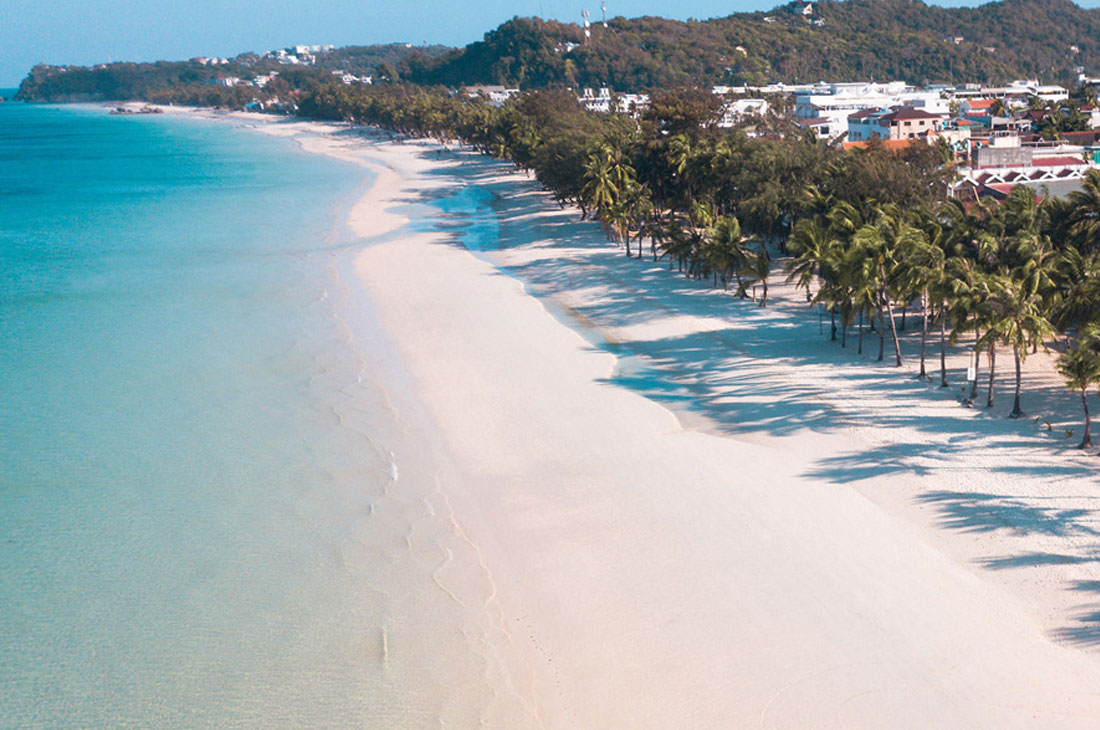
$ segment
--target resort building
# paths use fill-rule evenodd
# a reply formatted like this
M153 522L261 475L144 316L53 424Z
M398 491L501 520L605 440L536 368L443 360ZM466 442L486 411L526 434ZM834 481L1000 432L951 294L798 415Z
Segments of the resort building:
M724 102L722 116L717 123L718 127L728 128L749 117L762 117L766 115L769 107L767 101L763 99L738 99Z
M930 113L922 110L909 107L900 107L890 110L865 110L848 116L848 140L853 141L861 141L876 137L885 140L909 140L937 136L942 128L946 115Z
M898 107L910 107L922 109L931 114L948 114L948 104L938 91L925 91L913 89L902 82L892 82L884 84L840 83L829 85L828 93L808 93L796 95L795 117L804 127L813 127L822 138L833 139L848 132L848 118L854 113L866 110L892 109Z
M502 106L505 102L513 96L519 94L519 89L515 88L509 89L499 85L475 85L464 87L463 92L470 98L483 97L490 105L498 107Z

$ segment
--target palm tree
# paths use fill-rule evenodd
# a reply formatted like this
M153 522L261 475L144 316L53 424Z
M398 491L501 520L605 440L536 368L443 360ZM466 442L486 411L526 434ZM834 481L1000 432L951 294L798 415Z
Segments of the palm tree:
M740 272L746 262L746 251L743 244L740 225L736 217L730 216L721 216L717 220L709 235L708 242L708 249L710 253L710 263L713 269L722 276L724 288L728 289L729 279L731 273L737 276L740 290Z
M1069 230L1074 237L1077 245L1083 252L1097 250L1100 246L1100 170L1089 169L1082 183L1082 189L1070 193L1069 198L1071 206Z
M973 401L977 395L978 372L980 367L980 354L983 346L982 331L988 318L986 302L990 296L989 278L979 269L973 258L956 257L951 260L949 287L949 300L952 307L952 320L956 324L949 341L955 342L963 332L971 330L975 331L975 340L973 352L974 377L971 381L969 400Z
M900 250L899 278L905 291L919 293L923 313L922 320L920 366L919 378L927 378L926 365L926 347L928 324L928 315L931 305L931 293L934 289L938 292L944 278L946 257L940 243L943 233L942 227L930 216L925 213L918 213L916 220L924 235L906 238ZM941 371L941 380L945 380L945 374Z
M847 249L839 267L839 275L844 284L847 297L847 317L854 318L858 313L859 327L857 354L863 354L864 318L865 314L876 310L881 289L877 263L872 254L868 252L863 244L858 241Z
M594 151L588 155L584 165L582 196L587 206L596 210L598 215L602 216L614 203L619 191L614 182L612 164L609 158L598 151Z
M1091 252L1083 255L1075 246L1067 246L1060 254L1058 258L1054 289L1056 294L1052 309L1054 313L1053 321L1060 331L1066 332L1073 328L1080 332L1089 321L1100 317L1097 305L1100 300L1100 252Z
M771 259L765 244L761 242L757 251L748 253L740 272L743 278L739 289L743 293L750 287L754 288L753 300L757 302L755 294L755 285L762 284L762 296L757 305L766 308L768 299L768 282L771 266Z
M694 151L690 140L685 134L678 134L670 138L668 144L667 159L670 165L672 173L679 185L680 191L683 195L683 202L689 206L693 199L691 172L691 162Z
M896 366L902 366L902 360L890 292L891 283L889 274L895 272L897 261L896 257L899 246L903 246L911 239L918 238L923 235L921 231L907 222L895 206L888 205L875 208L876 217L874 221L859 228L852 239L874 263L877 270L877 282L879 290L878 304L880 335L880 346L879 361L883 359L884 354L885 334L884 309L888 315L895 352Z
M633 180L629 180L620 197L619 205L623 210L624 218L621 231L626 245L626 254L630 258L630 228L636 228L638 232L638 259L643 257L642 245L643 234L647 229L647 223L650 219L653 207L647 186L643 184L639 184Z
M994 343L1001 342L1012 348L1015 358L1015 371L1016 375L1014 405L1009 417L1018 418L1024 415L1020 405L1021 375L1021 363L1027 356L1029 344L1053 333L1055 329L1046 316L1041 297L1027 288L1023 282L1007 277L999 276L994 279L992 295L988 301L988 330L982 339L990 344L992 356ZM992 404L992 377L991 373L990 400Z
M795 281L795 286L806 290L807 302L812 299L810 288L812 282L816 279L822 278L831 255L830 250L837 240L830 232L827 222L820 215L799 220L795 225L788 246L791 257L786 266L788 282Z
M1100 355L1094 343L1080 342L1077 347L1061 354L1058 359L1057 368L1065 380L1068 389L1079 392L1084 415L1084 428L1083 437L1078 449L1092 448L1091 431L1091 421L1087 398L1088 389L1095 384L1100 383Z

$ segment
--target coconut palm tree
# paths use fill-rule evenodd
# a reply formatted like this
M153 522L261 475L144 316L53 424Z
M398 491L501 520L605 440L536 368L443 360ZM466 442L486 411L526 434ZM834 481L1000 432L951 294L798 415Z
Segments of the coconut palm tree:
M601 218L614 203L619 192L614 181L613 167L610 158L599 149L590 153L587 157L584 165L583 182L581 194L584 201L588 208L595 209Z
M904 291L919 294L922 310L922 322L919 378L927 378L926 365L926 347L928 328L928 314L931 307L931 292L934 290L938 292L944 278L946 257L940 244L943 234L943 229L933 217L922 211L915 215L914 223L921 231L922 235L907 237L903 242L899 250L899 258L898 277Z
M839 275L844 284L848 299L847 306L847 316L853 320L858 315L858 335L857 354L862 354L864 334L864 315L878 310L881 289L878 266L873 254L861 241L856 240L845 252L839 267Z
M710 266L721 275L724 288L728 289L729 280L731 273L738 278L738 284L740 289L740 271L745 265L747 256L743 241L740 225L735 216L721 216L717 220L710 233L708 238L710 257Z
M836 244L836 237L832 235L826 220L821 215L799 220L795 225L788 246L788 250L791 256L786 265L787 276L786 281L795 281L796 288L806 289L807 302L813 298L810 289L813 282L823 277L828 262L831 256L830 248Z
M1071 205L1068 228L1076 244L1083 252L1100 250L1100 170L1090 169L1082 182L1082 190L1071 192L1068 197Z
M1052 306L1052 320L1060 331L1065 332L1075 328L1079 333L1087 323L1100 317L1100 250L1082 254L1075 246L1067 246L1060 252L1053 277L1055 294Z
M992 354L996 343L1000 342L1012 348L1015 359L1015 388L1014 405L1009 417L1018 418L1023 415L1020 402L1021 380L1021 363L1027 357L1029 344L1053 333L1054 327L1047 318L1041 296L1029 290L1023 281L1004 276L996 276L992 285L992 294L987 301L987 331L982 340L988 343ZM992 373L989 400L992 405Z
M758 306L766 307L769 293L768 284L771 268L771 259L765 244L760 242L758 249L747 253L746 259L740 271L742 281L739 289L743 293L753 286L753 300L757 301L754 288L758 284L762 286L762 295L758 302Z
M1065 380L1068 389L1079 392L1084 416L1084 427L1083 436L1078 448L1083 449L1092 448L1091 431L1091 421L1087 398L1088 390L1095 384L1100 383L1100 350L1095 340L1091 343L1083 341L1076 347L1060 355L1057 362L1057 368Z
M966 257L953 257L950 261L948 287L951 318L955 326L949 339L953 344L963 332L974 331L975 337L973 356L974 378L970 381L971 385L969 396L971 402L977 397L978 375L980 368L980 354L984 345L982 341L982 332L988 317L986 303L990 296L989 278L980 268L973 258Z
M875 217L873 222L864 225L855 232L853 240L874 263L877 270L877 283L879 287L878 307L880 334L880 362L884 357L885 333L884 311L888 316L895 352L896 366L900 367L902 362L890 291L892 282L890 276L896 270L899 247L904 246L908 240L923 236L921 231L907 222L896 206L875 206Z

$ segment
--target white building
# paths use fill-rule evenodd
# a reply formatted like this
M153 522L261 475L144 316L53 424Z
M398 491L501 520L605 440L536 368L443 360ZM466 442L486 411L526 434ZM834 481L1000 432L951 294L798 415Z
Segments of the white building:
M508 89L499 85L473 85L464 88L465 92L468 97L473 98L480 96L486 99L489 104L500 108L508 99L520 93L518 88Z
M616 94L617 108L618 113L635 115L649 108L650 96L645 94L622 93L624 94Z
M738 99L732 101L728 101L723 104L723 114L716 126L728 128L749 117L762 117L766 115L769 107L767 101L763 99Z
M601 87L596 94L591 87L585 87L577 100L589 111L596 112L607 113L611 111L612 96L609 87Z
M902 82L885 83L844 83L830 84L827 90L796 94L795 118L805 126L812 126L821 138L834 139L848 131L848 118L854 113L865 110L890 109L896 107L911 107L921 109L931 114L948 114L948 101L937 91L916 90Z
M876 137L885 140L898 140L929 139L939 135L947 115L936 114L912 107L900 107L895 109L863 110L848 116L848 141L863 141Z
M986 86L975 84L966 84L957 87L947 94L957 100L972 98L988 98L993 99L1011 97L1025 97L1036 96L1044 101L1059 102L1068 99L1069 93L1063 86L1041 84L1035 79L1011 81L1007 86Z

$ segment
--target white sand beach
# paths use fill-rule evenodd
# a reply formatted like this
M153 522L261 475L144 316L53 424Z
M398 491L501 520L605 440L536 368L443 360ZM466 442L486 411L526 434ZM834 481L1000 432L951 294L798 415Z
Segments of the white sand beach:
M358 236L379 239L356 254L355 273L410 379L406 397L437 468L434 492L422 499L451 541L440 584L466 616L464 637L477 657L478 681L433 667L430 649L417 658L453 704L476 707L471 715L440 709L439 726L582 728L978 728L1095 728L1100 720L1100 544L1094 514L1100 459L1076 451L1077 405L1041 352L1025 363L1024 407L1033 418L1011 422L1011 360L1004 357L996 408L965 408L957 401L967 357L961 345L949 359L951 389L916 380L917 318L909 318L902 371L874 361L878 339L867 339L862 357L829 341L801 293L779 284L767 309L668 271L666 263L627 259L593 223L555 205L533 182L502 163L425 142L390 143L377 133L337 126L252 120L271 134L296 135L306 149L360 164L377 176L348 221ZM463 229L401 233L408 205L476 186L490 203L499 248L473 253L454 239ZM390 655L404 651L400 637L387 645ZM388 726L421 726L396 715Z

